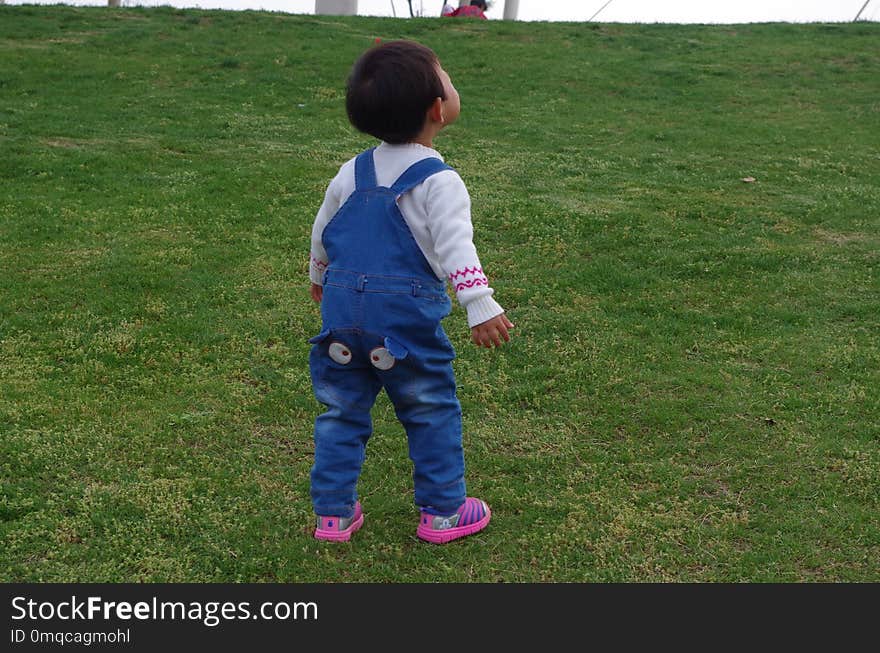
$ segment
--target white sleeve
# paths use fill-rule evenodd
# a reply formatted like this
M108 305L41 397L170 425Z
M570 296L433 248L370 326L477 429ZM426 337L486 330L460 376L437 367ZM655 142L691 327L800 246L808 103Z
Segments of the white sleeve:
M492 297L494 292L482 267L473 240L470 197L462 180L454 170L435 174L427 180L427 201L428 229L432 238L436 255L444 272L451 283L460 304L467 311L469 327L473 327L501 314L505 311Z
M323 274L329 263L329 259L323 245L322 240L323 230L341 206L339 187L339 174L329 184L322 204L314 220L311 237L311 244L309 274L311 282L322 286Z

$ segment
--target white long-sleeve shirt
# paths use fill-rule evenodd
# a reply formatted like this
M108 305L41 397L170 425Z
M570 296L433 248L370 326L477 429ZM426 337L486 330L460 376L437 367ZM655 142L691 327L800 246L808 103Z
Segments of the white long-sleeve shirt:
M505 311L492 297L493 293L478 257L473 240L469 193L459 175L454 170L445 170L432 176L398 199L398 206L415 240L438 279L450 281L460 304L467 312L469 326L473 327L501 314ZM345 163L328 186L324 200L315 218L311 237L310 280L319 285L329 261L322 242L324 228L355 189L354 158ZM393 145L382 142L373 152L378 186L390 187L398 177L414 163L430 156L443 160L437 151L418 144Z

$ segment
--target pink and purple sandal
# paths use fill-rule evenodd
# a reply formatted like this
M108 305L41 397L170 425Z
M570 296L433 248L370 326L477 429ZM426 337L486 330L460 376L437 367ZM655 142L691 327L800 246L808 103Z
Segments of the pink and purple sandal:
M317 539L327 541L349 541L353 533L360 529L364 521L364 517L359 500L355 506L354 514L349 518L343 518L335 516L317 516L317 526L313 536Z
M447 516L439 516L421 512L417 535L420 539L437 544L443 544L478 532L484 529L491 519L491 512L486 502L480 499L468 497L454 514Z

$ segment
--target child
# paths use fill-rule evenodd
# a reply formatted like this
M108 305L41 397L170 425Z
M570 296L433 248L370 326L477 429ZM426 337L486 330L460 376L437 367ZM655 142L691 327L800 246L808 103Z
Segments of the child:
M384 387L406 432L414 468L415 502L421 513L416 535L423 540L441 544L483 530L490 520L490 510L483 500L466 497L460 409L452 366L454 351L440 324L451 308L444 281L449 278L468 317L474 344L488 348L509 340L511 323L495 300L473 245L469 195L462 181L432 147L435 135L459 116L459 96L433 51L415 42L396 41L374 47L356 61L347 85L346 107L351 123L383 142L344 164L329 185L312 230L310 269L312 299L321 304L322 332L311 340L310 369L316 398L328 408L315 422L315 456L311 476L311 495L317 519L316 539L346 542L364 522L356 487L372 427L369 413L379 391Z

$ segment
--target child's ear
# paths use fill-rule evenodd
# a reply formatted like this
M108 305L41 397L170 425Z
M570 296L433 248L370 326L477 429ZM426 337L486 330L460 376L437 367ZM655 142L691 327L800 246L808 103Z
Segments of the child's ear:
M428 116L431 120L442 124L445 123L445 119L443 107L443 99L437 96L428 111Z

